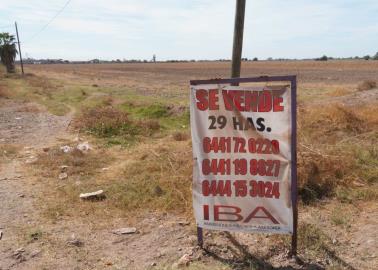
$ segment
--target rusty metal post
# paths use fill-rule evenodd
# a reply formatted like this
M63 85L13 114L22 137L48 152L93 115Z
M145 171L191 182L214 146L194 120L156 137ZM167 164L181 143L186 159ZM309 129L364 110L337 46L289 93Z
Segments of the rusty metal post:
M242 52L243 42L244 21L245 13L246 0L236 0L235 22L234 27L233 47L232 58L232 66L231 77L234 78L240 77Z

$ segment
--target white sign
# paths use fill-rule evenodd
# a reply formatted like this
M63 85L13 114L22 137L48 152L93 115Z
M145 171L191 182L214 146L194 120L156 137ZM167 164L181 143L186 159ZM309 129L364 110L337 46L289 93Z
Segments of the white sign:
M291 125L291 102L290 87L283 86L248 87L213 84L191 85L191 121L194 165L193 170L193 203L195 215L198 226L207 229L229 231L256 232L293 233L293 213L291 191Z

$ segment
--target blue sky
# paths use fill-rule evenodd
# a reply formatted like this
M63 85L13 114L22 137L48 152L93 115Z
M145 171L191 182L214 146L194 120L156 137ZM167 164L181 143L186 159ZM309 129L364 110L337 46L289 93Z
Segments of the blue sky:
M36 58L62 58L72 60L83 60L96 58L105 59L151 59L153 54L157 55L158 60L175 59L209 59L230 58L231 54L235 0L72 0L63 12L42 32L32 38L65 4L67 0L0 0L0 31L15 31L11 28L1 28L17 21L24 55ZM247 0L245 24L243 57L273 58L313 58L325 54L330 56L343 57L359 55L374 54L378 51L378 0Z

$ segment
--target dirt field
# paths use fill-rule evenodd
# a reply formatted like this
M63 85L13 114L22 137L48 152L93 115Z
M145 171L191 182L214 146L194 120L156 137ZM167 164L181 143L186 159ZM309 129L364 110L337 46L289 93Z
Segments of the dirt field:
M191 143L189 135L188 104L188 81L192 79L228 77L230 62L66 65L26 65L26 77L0 75L0 203L0 269L169 269L181 267L191 269L377 269L378 181L378 92L376 85L361 91L362 82L378 82L378 61L339 61L317 62L312 61L268 62L243 62L242 76L298 74L298 113L300 204L299 256L297 260L287 258L289 238L285 236L234 234L218 232L206 232L205 251L196 247L196 232L191 210ZM79 193L104 189L106 196L105 200L85 202L79 199ZM74 147L83 142L88 142L92 150L63 152L61 146ZM122 227L136 227L136 234L118 235L111 232ZM183 256L189 258L188 266L179 265Z

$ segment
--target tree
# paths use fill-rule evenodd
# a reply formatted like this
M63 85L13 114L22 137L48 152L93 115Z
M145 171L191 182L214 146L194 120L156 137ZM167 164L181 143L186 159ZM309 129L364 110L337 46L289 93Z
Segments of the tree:
M2 64L6 66L7 73L11 73L15 72L15 59L18 52L17 53L15 38L14 36L9 34L10 33L0 33L0 60Z
M314 60L321 61L327 61L328 59L329 58L325 55L324 55L321 57Z
M378 60L378 52L373 56L373 60Z

